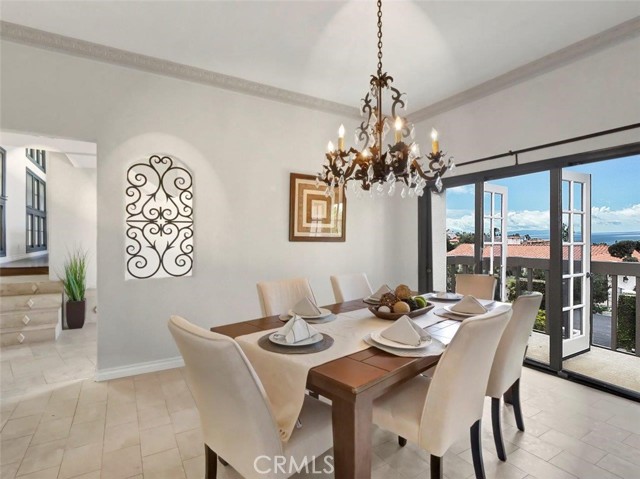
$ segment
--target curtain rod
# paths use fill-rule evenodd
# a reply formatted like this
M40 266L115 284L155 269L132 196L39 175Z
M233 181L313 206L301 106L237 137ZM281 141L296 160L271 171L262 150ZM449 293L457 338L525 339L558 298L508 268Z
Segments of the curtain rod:
M514 164L518 165L518 154L520 154L547 148L566 144L619 132L633 129L640 128L640 123L635 123L629 125L580 136L544 144L526 148L514 151L510 149L508 152L483 158L473 160L462 163L456 163L456 167L459 167L511 156L515 156L516 163Z

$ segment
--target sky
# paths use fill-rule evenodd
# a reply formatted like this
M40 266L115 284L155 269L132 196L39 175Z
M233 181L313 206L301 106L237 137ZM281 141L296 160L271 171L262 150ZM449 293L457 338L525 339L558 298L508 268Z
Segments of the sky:
M591 174L592 190L592 232L621 232L640 231L640 155L567 168L567 170ZM508 187L508 231L549 230L549 172L541 172L532 174L492 181L490 183ZM474 185L467 185L446 190L447 210L447 228L456 231L474 231Z

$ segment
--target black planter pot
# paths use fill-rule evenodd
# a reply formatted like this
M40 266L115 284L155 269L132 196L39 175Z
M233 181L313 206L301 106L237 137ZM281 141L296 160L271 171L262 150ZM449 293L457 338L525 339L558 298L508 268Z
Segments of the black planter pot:
M67 301L66 306L66 317L67 325L69 329L79 329L83 327L85 320L85 308L86 300L80 301Z

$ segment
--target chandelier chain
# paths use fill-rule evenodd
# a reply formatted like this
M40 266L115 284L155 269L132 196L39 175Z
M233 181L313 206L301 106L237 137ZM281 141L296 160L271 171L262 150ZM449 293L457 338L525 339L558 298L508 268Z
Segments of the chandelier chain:
M382 75L382 49L383 45L382 40L382 0L378 0L377 3L378 12L377 10L378 21L377 25L378 29L377 38L378 36L378 45L377 43L378 51L378 55L377 53L378 61L378 76Z

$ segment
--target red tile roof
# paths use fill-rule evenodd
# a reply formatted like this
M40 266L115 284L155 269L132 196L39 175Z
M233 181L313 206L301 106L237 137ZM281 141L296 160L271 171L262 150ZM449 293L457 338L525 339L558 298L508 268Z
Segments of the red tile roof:
M518 245L510 244L507 248L507 255L513 257L519 257L543 259L549 259L550 255L550 247L548 242L540 244L522 244ZM622 262L622 259L614 257L609 254L607 245L591 245L591 261L614 262ZM448 252L446 256L465 256L472 257L474 254L474 245L466 243L458 245L454 250ZM576 246L574 255L575 259L581 259L581 248ZM501 246L496 246L494 252L494 256L499 256L501 253ZM484 246L483 257L489 257L489 246ZM568 256L568 247L563 247L563 255L566 260ZM633 256L640 260L640 252L634 251Z

